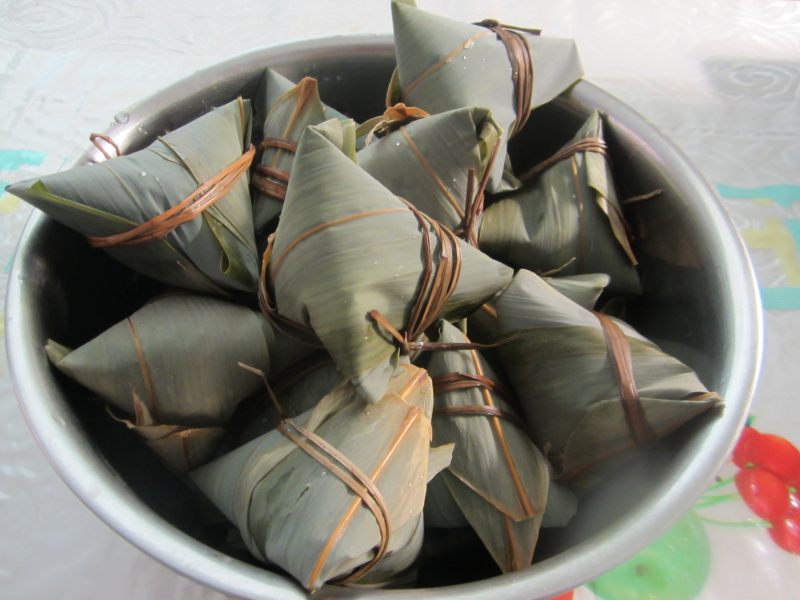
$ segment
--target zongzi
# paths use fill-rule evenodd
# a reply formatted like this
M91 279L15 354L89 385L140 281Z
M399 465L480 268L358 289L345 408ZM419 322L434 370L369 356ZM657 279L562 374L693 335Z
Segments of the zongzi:
M237 527L251 552L260 559L281 566L311 591L328 581L357 582L369 575L368 582L390 578L413 563L419 550L422 507L431 467L446 468L452 447L439 448L434 459L430 446L433 396L431 380L423 370L404 363L391 381L386 394L378 403L367 404L351 384L345 381L321 400L315 408L294 419L285 419L278 428L193 473L194 482Z
M527 428L503 396L509 394L499 382L495 373L475 349L435 351L427 368L434 383L433 444L454 443L453 462L431 484L430 495L449 494L457 507L450 507L457 513L445 515L446 521L461 513L477 533L503 572L519 570L531 564L548 495L549 468L543 456L530 439ZM469 339L454 326L442 320L439 341L443 343L469 343ZM437 520L426 507L426 522L435 526ZM447 505L441 499L438 506Z
M484 252L512 266L542 273L556 272L561 275L592 273L607 273L610 277L609 290L616 294L636 295L642 291L636 267L637 262L630 244L628 231L615 190L602 131L602 119L595 111L568 144L543 164L543 168L521 189L511 193L489 207L483 214L479 229L479 246Z
M325 134L324 126L308 127L301 139L278 228L273 243L264 255L262 305L280 327L317 336L335 361L342 375L352 381L366 398L375 402L383 396L401 354L414 350L422 333L439 318L461 318L497 294L510 280L512 270L456 238L454 234L390 192L343 153Z
M239 98L159 138L145 149L92 165L82 166L12 185L8 190L60 222L86 236L93 246L101 248L129 267L162 282L191 290L224 294L232 290L251 292L257 289L258 267L247 172L255 152L250 143L251 125L250 102Z
M400 101L423 109L432 114L465 107L478 106L488 108L504 132L498 159L494 165L487 190L494 193L516 188L520 184L513 177L505 176L507 140L523 127L531 110L553 99L582 77L582 68L574 41L538 35L539 31L502 24L489 20L476 24L462 23L418 9L411 2L394 0L392 6L397 68L387 95L387 107Z
M706 389L692 369L664 352L625 323L611 317L584 309L567 298L529 271L521 270L496 302L499 335L507 341L493 351L502 363L520 402L536 443L548 450L548 458L564 478L575 477L628 448L648 443L674 430L692 418L720 404L720 396Z
M241 400L259 389L259 381L238 367L238 362L244 362L269 372L271 348L276 337L267 318L252 309L208 297L176 293L156 299L74 351L50 340L46 348L50 360L58 369L94 392L126 415L137 415L143 406L148 413L147 425L222 426Z

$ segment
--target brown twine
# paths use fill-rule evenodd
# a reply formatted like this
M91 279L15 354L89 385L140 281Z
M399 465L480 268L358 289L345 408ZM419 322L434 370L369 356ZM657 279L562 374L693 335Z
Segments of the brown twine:
M588 137L567 145L548 158L537 164L524 173L518 178L521 182L525 182L535 177L547 169L561 161L571 157L579 152L595 152L607 157L607 144L603 139L596 137Z
M243 174L247 172L255 154L255 149L252 145L245 153L198 187L178 204L143 223L125 232L108 236L86 236L91 246L101 248L119 246L136 245L163 238L179 226L195 218L208 208L224 198Z
M476 24L494 32L505 47L512 67L512 77L516 106L515 111L516 117L513 129L509 132L509 137L515 136L526 124L531 112L534 77L533 64L530 47L520 31L538 35L541 31L502 24L495 20L487 19Z
M271 258L274 246L275 236L275 232L268 236L267 246L262 257L262 266L259 274L258 291L258 297L260 309L270 320L276 327L287 332L296 334L301 338L305 340L313 340L313 345L320 345L312 328L304 324L293 320L279 313L276 305L270 296L267 284L267 274L269 270Z
M520 419L512 414L495 407L483 405L474 405L470 406L451 406L436 408L433 412L433 416L482 416L502 419L524 431L528 430L526 424Z
M663 193L663 189L659 188L647 193L637 195L623 199L621 202L622 205L627 205L636 203L652 199L659 196Z
M421 83L431 75L440 69L445 65L451 62L464 50L472 46L477 40L490 34L490 31L479 31L471 36L456 47L444 57L426 69L413 80L403 87L403 95L409 94ZM389 99L389 95L387 91L387 102Z
M145 388L145 390L149 403L149 410L151 415L156 422L160 422L157 403L151 374L137 329L131 317L128 317L127 320L137 358Z
M435 395L456 391L471 389L484 389L492 393L496 393L507 398L511 397L509 390L499 382L483 375L457 372L451 372L431 378ZM483 416L500 418L514 425L523 431L527 431L527 426L520 418L513 414L493 406L484 405L456 406L446 406L434 408L433 416Z
M295 423L292 419L284 419L278 427L278 431L294 443L309 456L334 475L358 497L375 518L380 534L380 541L377 551L372 559L348 576L337 581L341 583L348 583L361 578L373 568L384 556L388 547L390 536L389 512L382 495L375 482L364 473L359 467L321 437ZM324 556L316 567L309 582L310 587L324 563Z
M475 169L468 169L467 178L467 185L465 205L465 214L461 226L457 229L456 233L474 247L478 248L478 236L475 230L478 220L484 209L485 191L487 185L501 144L501 140L499 137L496 143L492 150L477 189L477 191L473 191L474 187Z
M285 198L290 172L271 165L257 164L251 179L251 186L263 194L282 202ZM266 137L259 145L257 154L254 163L261 163L261 156L266 149L273 148L295 153L297 149L297 143L289 139L273 137Z
M462 259L459 241L454 233L404 200L407 207L414 215L420 226L422 234L423 270L415 304L412 308L405 330L402 334L377 310L372 310L368 313L375 323L391 335L398 343L403 354L409 354L413 351L431 347L431 343L416 341L438 318L455 289L460 276ZM439 260L434 260L434 251L431 232L440 241Z
M265 137L259 145L259 148L262 152L268 148L279 148L294 153L297 151L297 143L290 139L274 137Z
M654 432L647 420L640 399L634 378L630 345L626 336L617 324L608 316L598 312L594 312L601 326L605 339L609 357L612 364L626 421L636 445L640 445L654 441L656 437Z
M92 133L89 137L90 142L109 160L115 158L106 151L99 142L101 140L112 146L116 153L116 158L123 154L117 143L108 135L96 133Z

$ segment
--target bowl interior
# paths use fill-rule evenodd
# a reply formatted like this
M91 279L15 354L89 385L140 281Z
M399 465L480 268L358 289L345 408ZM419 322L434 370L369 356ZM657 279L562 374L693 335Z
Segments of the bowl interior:
M624 468L582 497L578 516L564 529L543 531L533 568L504 577L501 589L491 560L471 535L457 540L459 555L441 554L453 535L430 532L418 584L438 588L437 594L463 597L493 589L510 597L547 597L589 579L643 547L688 509L721 464L746 414L761 350L758 303L747 259L731 225L708 188L674 148L635 113L593 85L582 81L570 93L537 111L511 147L520 168L546 156L570 138L593 107L604 112L614 172L622 199L661 188L658 198L631 205L630 214L645 288L643 299L629 307L628 318L635 327L697 370L704 383L727 397L726 409L706 415L649 449L630 455ZM90 249L81 237L46 218L36 217L23 238L9 289L9 353L21 401L33 430L56 467L87 504L128 539L180 571L220 589L237 594L286 596L299 593L294 584L253 567L246 553L228 550L228 559L208 549L223 547L224 529L202 525L207 508L187 486L169 474L126 430L109 419L100 403L88 402L83 389L51 371L40 350L47 338L77 346L131 313L159 286L126 270L102 253ZM252 98L264 67L272 66L294 81L307 74L318 78L323 100L359 121L382 112L385 88L394 65L393 47L386 38L368 37L307 42L256 52L208 69L131 108L129 120L109 132L125 151L140 149L159 135L238 95ZM91 495L87 486L99 469L105 473L99 483L109 492ZM200 555L223 564L203 569ZM52 430L53 414L65 425ZM81 160L99 159L91 150ZM133 506L137 516L123 516Z

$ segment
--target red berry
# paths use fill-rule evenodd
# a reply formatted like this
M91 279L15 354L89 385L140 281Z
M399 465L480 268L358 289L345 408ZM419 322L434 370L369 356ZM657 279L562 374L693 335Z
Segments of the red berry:
M744 469L738 472L735 478L736 486L744 500L756 515L768 521L774 521L781 518L790 510L790 497L787 486L775 475L765 470L756 467Z
M570 591L566 592L554 597L550 598L550 600L573 600L574 589Z
M743 468L747 467L748 463L755 464L751 457L751 444L762 435L753 427L747 426L742 432L737 443L732 455L732 460L738 467Z
M754 465L770 472L778 477L787 485L797 487L800 482L800 451L790 442L781 436L770 434L759 434L747 444L750 462Z
M769 530L770 535L778 546L791 553L800 554L800 498L796 495L792 495L790 504L791 506L787 514L782 518L772 523L772 527Z

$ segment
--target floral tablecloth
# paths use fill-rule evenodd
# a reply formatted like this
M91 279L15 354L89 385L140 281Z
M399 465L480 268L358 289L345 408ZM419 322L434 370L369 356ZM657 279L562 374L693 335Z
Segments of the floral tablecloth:
M791 499L789 483L777 488L771 476L785 482L800 479L789 448L800 444L800 373L797 348L800 341L800 2L688 1L534 2L429 0L421 7L472 22L491 15L501 21L542 27L548 34L577 38L589 78L638 110L677 144L716 189L750 249L762 290L767 338L765 360L752 412L754 428L740 446L737 462L727 465L699 503L665 536L623 566L570 593L575 600L797 598L800 587L800 505L787 510L799 520L769 518ZM1 190L10 182L66 167L86 148L88 132L102 130L122 108L202 67L263 45L331 34L391 30L388 2L254 2L91 0L0 0L0 265L9 271L17 239L31 210ZM21 417L3 359L0 366L0 592L2 598L216 598L220 595L181 577L127 544L76 499L47 464ZM0 295L5 296L6 278L1 279Z

